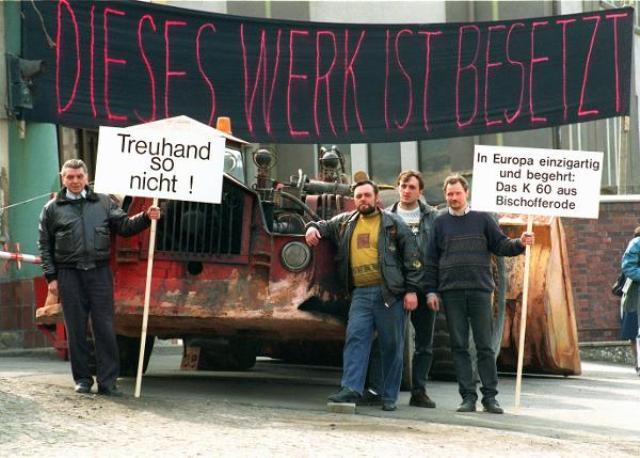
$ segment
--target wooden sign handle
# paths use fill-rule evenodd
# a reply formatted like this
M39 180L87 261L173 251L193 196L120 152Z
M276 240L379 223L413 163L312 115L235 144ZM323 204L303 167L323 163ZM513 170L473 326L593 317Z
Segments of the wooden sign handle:
M141 383L144 361L145 348L147 333L148 316L149 312L150 293L152 277L153 266L155 247L157 220L153 219L151 222L148 253L148 258L146 278L143 315L141 334L140 349L136 380L135 389L135 397L139 399L141 390ZM154 198L152 206L157 207L158 205L158 198Z
M531 245L526 245L525 252L525 263L523 279L523 290L519 334L518 354L517 367L517 374L515 392L515 408L519 410L520 402L522 376L524 352L528 303L529 275L530 265L531 249ZM527 225L527 232L532 232L533 226L533 216L528 214Z

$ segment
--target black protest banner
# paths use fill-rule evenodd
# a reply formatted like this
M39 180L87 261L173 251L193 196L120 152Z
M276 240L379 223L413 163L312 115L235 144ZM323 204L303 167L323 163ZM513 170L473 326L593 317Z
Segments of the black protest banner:
M48 70L34 79L35 102L33 110L23 110L26 119L87 128L102 125L121 127L183 114L211 125L219 115L231 116L236 136L255 142L308 143L344 143L385 142L458 136L538 128L623 115L629 113L633 12L630 8L561 16L494 22L431 24L335 24L255 19L199 12L139 2L62 0L23 3L24 58L46 60ZM52 39L49 46L45 30Z

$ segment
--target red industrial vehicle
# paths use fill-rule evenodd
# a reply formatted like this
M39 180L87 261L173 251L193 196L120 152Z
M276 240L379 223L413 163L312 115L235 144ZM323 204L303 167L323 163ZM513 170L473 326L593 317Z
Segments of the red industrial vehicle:
M309 178L301 170L286 183L273 181L269 176L276 157L262 148L251 155L258 171L255 185L246 185L242 151L247 143L219 130L226 139L225 168L222 204L210 204L176 201L160 201L164 217L158 222L148 327L147 362L152 349L154 338L182 338L186 349L198 349L191 354L196 368L215 370L242 370L254 366L257 355L266 355L293 361L326 364L339 364L349 301L346 292L340 289L335 275L333 246L327 241L312 250L304 242L304 224L313 219L326 219L353 207L343 158L338 149L320 150L317 178ZM528 328L536 331L528 334L524 368L568 375L580 372L571 289L566 266L566 250L559 220L546 220L535 226L545 234L538 236L532 266L532 281L536 289L529 305ZM149 236L147 231L133 237L115 239L112 261L115 283L116 330L119 337L123 375L135 375L138 360ZM517 317L523 281L511 281L505 289L503 274L502 295L497 295L497 311L503 311L508 303L502 345L504 354L512 356L517 340ZM59 307L49 305L38 312L38 321L55 346L64 352L64 334L61 330ZM150 204L150 199L126 198L122 204L129 214L135 214ZM441 356L434 366L433 376L440 371L452 373L452 365ZM447 345L441 324L436 343L436 359ZM405 377L409 379L411 357L407 359ZM521 222L508 220L502 226L518 226Z

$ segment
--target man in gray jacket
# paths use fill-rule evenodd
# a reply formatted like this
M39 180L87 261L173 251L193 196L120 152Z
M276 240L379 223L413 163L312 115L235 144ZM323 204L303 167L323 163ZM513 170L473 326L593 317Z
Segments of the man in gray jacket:
M42 260L42 267L51 293L59 295L64 312L71 367L77 393L89 393L93 384L93 377L89 367L90 350L86 336L88 320L90 315L96 353L98 393L106 395L121 395L116 386L116 380L119 374L119 358L114 325L113 290L112 274L109 266L111 233L127 236L135 235L148 227L151 220L160 218L160 209L152 206L147 211L130 218L107 195L94 193L88 185L87 167L80 159L72 159L65 162L61 170L62 188L58 194L44 206L40 216L38 244Z
M340 391L328 398L331 402L350 403L358 401L363 392L368 362L374 331L378 331L382 363L383 384L382 391L383 410L395 411L400 385L406 312L416 309L422 267L413 235L406 224L396 215L377 208L378 188L372 181L367 180L354 184L353 191L356 211L343 213L329 220L309 223L305 237L310 246L316 246L322 237L328 239L337 246L336 261L339 279L352 294L343 357L343 373Z

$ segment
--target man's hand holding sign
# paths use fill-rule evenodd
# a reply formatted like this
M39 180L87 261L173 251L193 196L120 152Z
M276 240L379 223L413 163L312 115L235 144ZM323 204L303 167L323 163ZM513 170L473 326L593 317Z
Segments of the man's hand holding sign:
M598 152L571 151L476 145L474 155L473 183L472 190L474 210L528 215L527 231L521 235L520 242L526 246L523 291L519 338L515 406L519 408L526 325L530 258L530 246L536 241L532 231L534 215L560 216L578 218L598 218L602 160L603 154Z

